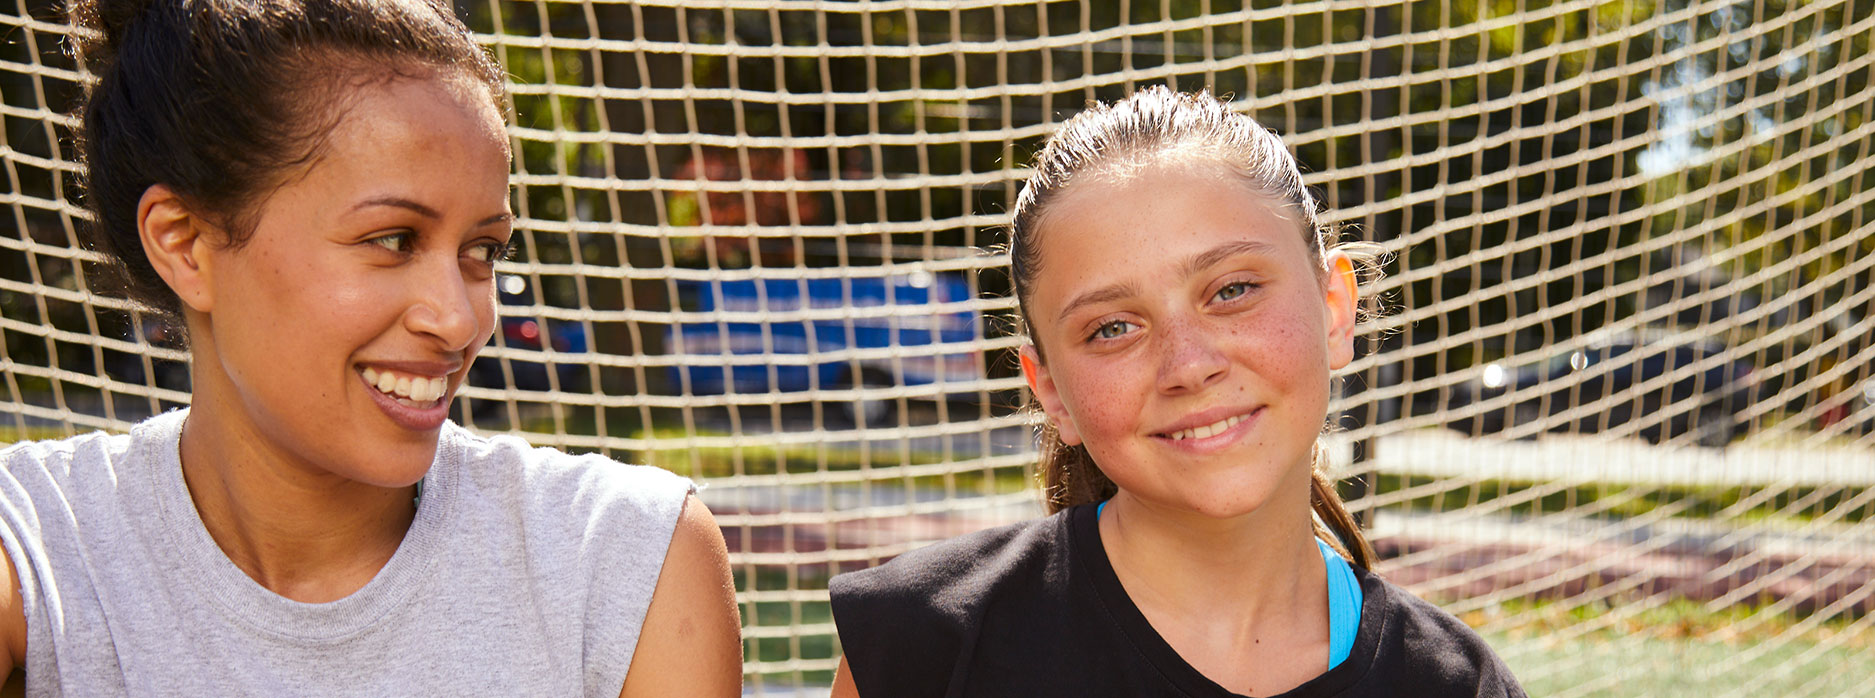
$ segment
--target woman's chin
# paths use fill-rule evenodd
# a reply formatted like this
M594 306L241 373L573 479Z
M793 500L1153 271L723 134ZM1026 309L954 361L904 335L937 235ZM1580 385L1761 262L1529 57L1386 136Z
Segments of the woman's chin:
M424 478L433 464L438 444L432 439L428 444L413 444L387 449L373 458L360 457L349 459L345 467L330 469L337 475L356 482L382 488L399 488L411 486Z

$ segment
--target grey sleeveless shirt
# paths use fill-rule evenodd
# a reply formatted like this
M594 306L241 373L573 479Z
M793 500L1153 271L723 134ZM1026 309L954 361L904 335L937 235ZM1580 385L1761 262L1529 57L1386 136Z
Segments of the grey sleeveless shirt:
M481 438L446 423L411 527L394 556L366 586L340 601L307 605L276 595L242 573L208 536L182 481L177 448L186 409L151 418L126 435L90 434L60 441L19 443L0 452L0 536L20 580L28 633L26 673L28 696L618 696L686 493L693 491L689 481L661 470L530 447L514 437Z

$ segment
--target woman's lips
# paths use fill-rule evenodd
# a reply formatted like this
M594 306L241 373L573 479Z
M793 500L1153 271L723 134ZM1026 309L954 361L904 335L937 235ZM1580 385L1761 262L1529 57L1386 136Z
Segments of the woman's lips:
M442 379L400 376L391 382L392 390L387 392L380 388L389 374L368 367L359 371L359 379L366 387L372 399L385 414L401 426L414 431L429 431L438 429L447 418L449 397L446 377ZM430 397L426 401L413 398ZM368 376L376 380L367 380Z

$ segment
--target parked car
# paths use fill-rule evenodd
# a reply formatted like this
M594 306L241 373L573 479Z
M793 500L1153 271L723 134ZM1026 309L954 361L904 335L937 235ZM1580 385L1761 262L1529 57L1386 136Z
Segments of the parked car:
M678 280L677 309L694 312L771 313L781 317L731 317L723 321L694 321L673 325L666 331L665 350L683 359L668 369L669 388L692 395L806 392L816 390L862 389L853 399L831 401L838 415L856 423L881 424L896 401L883 397L879 388L940 385L940 389L922 393L922 398L959 400L976 396L974 383L985 376L980 347L981 318L974 310L946 310L941 306L971 300L968 284L962 273L914 271L867 276L807 279ZM834 355L845 350L894 350L860 357Z
M503 274L497 281L500 306L500 338L491 338L490 346L505 346L511 349L539 351L550 345L559 354L579 354L589 351L587 334L580 322L556 320L521 314L519 308L534 305L536 297L524 276ZM548 366L541 362L510 358L507 371L513 376L513 388L530 391L548 391L552 386L548 376ZM468 384L483 388L504 389L509 385L500 360L484 354L476 359L468 374ZM577 390L584 386L586 365L573 357L554 362L553 367L561 390Z
M1690 433L1697 444L1720 448L1742 434L1748 425L1736 416L1755 400L1758 381L1754 365L1744 358L1726 358L1729 352L1721 342L1650 332L1623 332L1606 335L1585 347L1526 363L1496 362L1485 365L1477 378L1455 387L1448 407L1456 409L1479 404L1480 410L1446 422L1448 427L1471 434L1497 433L1540 421L1543 431L1593 433L1643 420L1635 434L1655 443ZM1559 417L1574 410L1572 417ZM1660 418L1671 407L1673 413Z

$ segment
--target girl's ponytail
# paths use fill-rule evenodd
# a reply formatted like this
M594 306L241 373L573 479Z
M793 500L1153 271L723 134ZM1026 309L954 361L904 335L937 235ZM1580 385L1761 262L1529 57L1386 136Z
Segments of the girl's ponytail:
M1327 542L1345 557L1361 568L1371 570L1376 556L1353 517L1347 510L1334 484L1325 473L1326 451L1319 439L1314 448L1314 455L1311 467L1311 507L1313 511L1315 533L1318 538Z
M1044 418L1040 431L1040 446L1039 477L1042 482L1045 509L1050 514L1079 505L1104 501L1117 493L1117 486L1105 476L1083 446L1069 446L1061 440L1057 428Z

